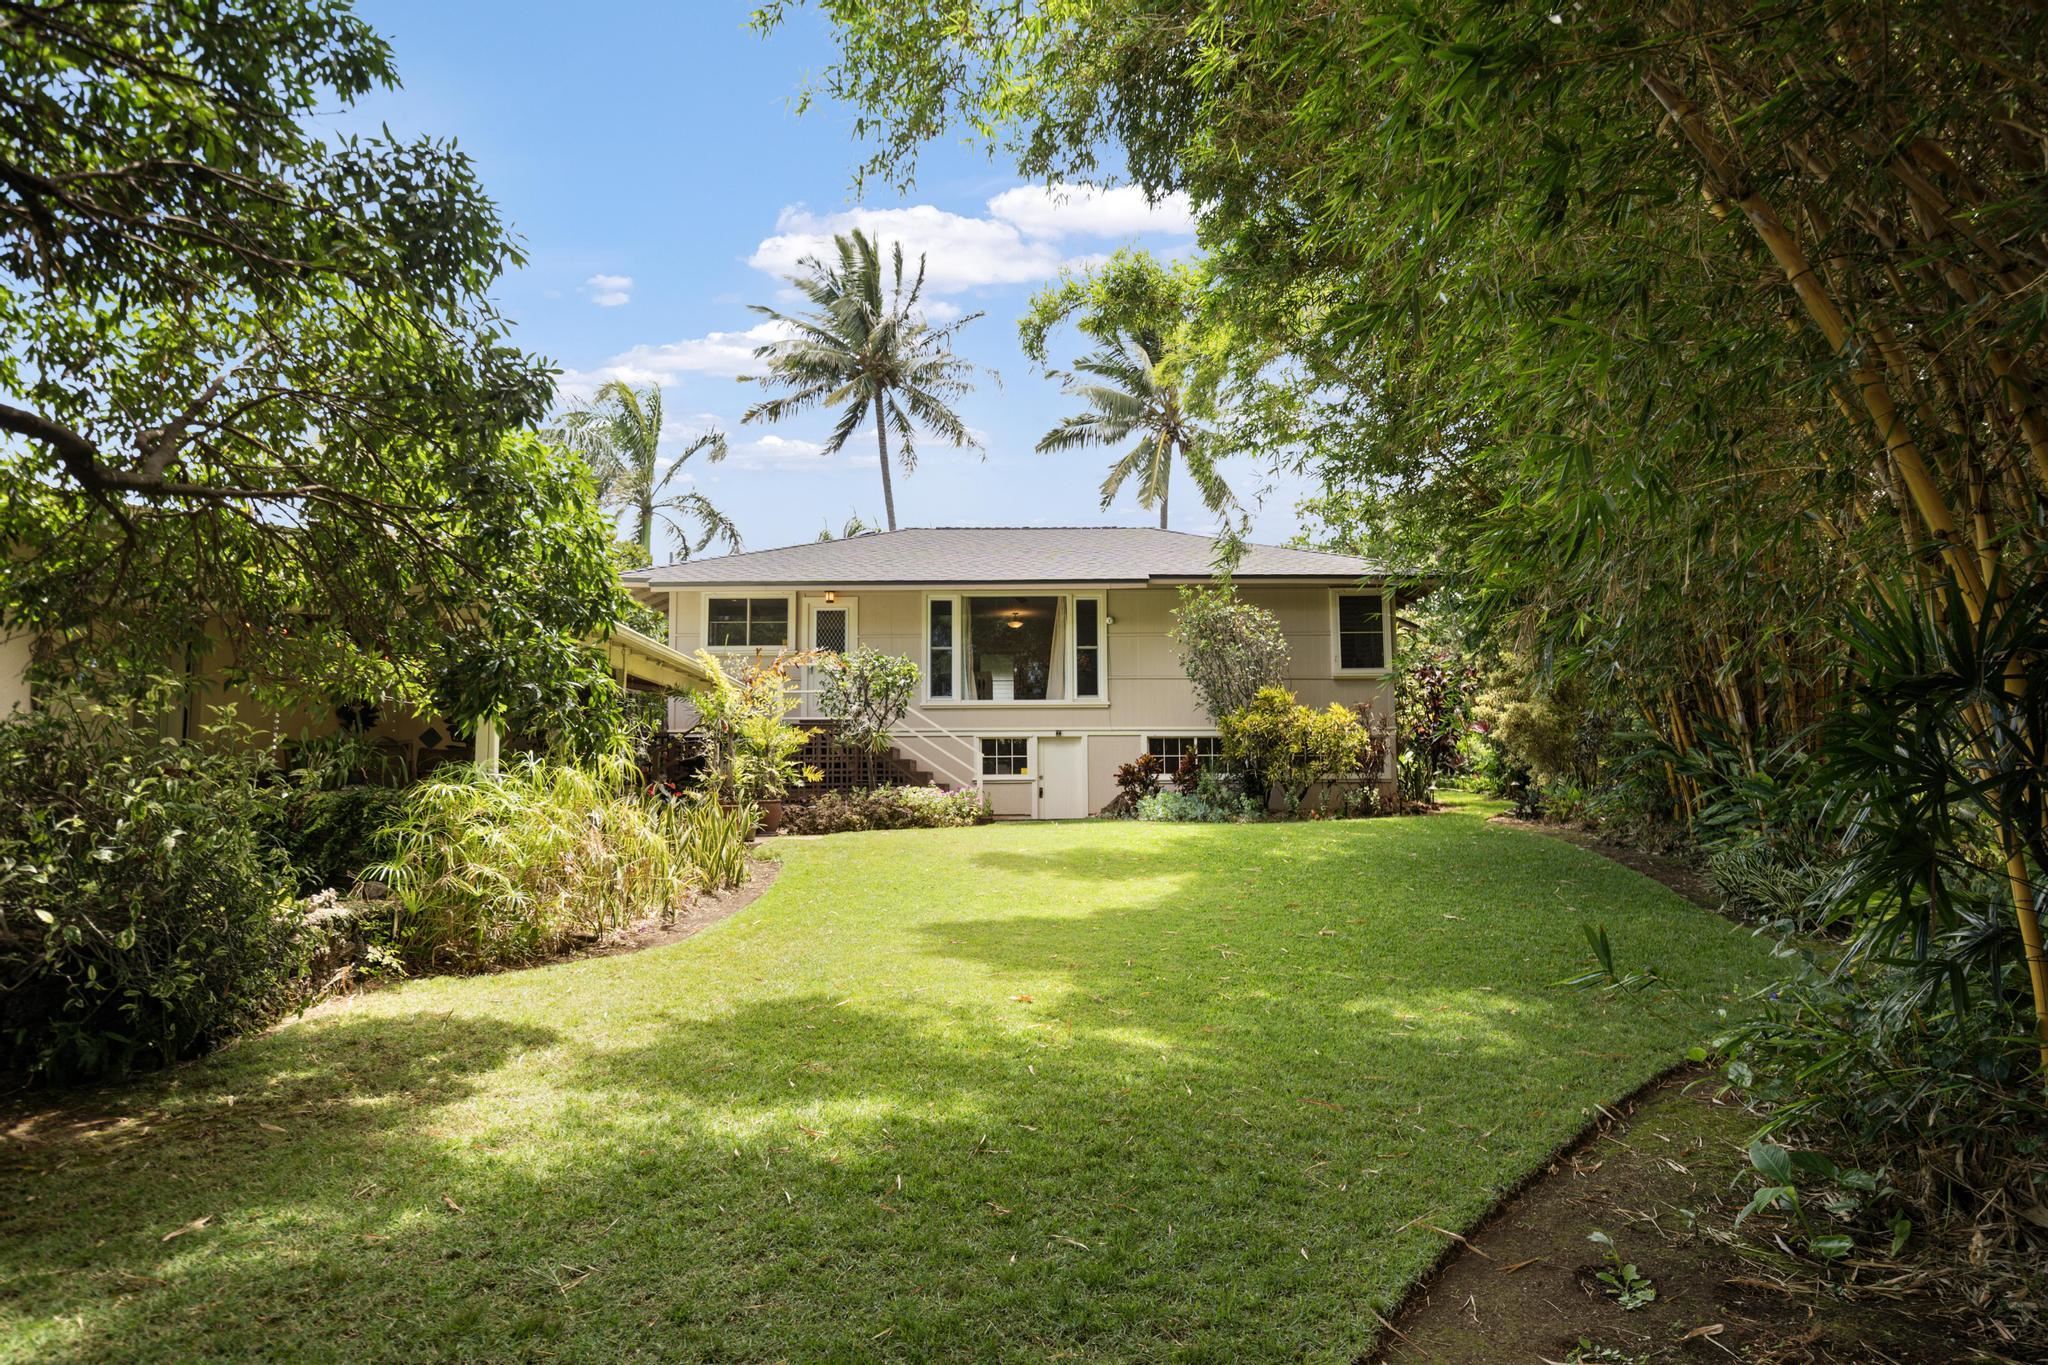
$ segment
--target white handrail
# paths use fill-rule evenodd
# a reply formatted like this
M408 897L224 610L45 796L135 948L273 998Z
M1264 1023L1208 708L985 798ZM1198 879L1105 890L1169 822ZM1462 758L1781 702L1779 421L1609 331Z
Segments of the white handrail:
M958 734L925 711L913 706L906 709L906 719L916 720L920 728L916 730L898 730L892 737L892 743L904 746L921 745L930 752L920 756L934 767L936 775L963 786L972 785L978 790L982 787L979 747L974 740ZM811 703L823 689L801 686L797 688L799 700L796 716L801 719L822 719ZM941 738L959 747L959 753L951 754L938 742Z

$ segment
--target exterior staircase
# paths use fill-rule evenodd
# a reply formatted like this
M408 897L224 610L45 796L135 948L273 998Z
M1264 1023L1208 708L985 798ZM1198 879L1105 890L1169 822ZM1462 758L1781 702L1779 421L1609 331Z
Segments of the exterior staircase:
M869 755L840 746L824 725L805 725L810 737L797 759L803 764L819 769L824 775L822 781L807 784L791 793L790 800L803 800L823 791L844 792L868 786L871 761L874 786L929 786L935 781L934 774L893 746L870 761Z

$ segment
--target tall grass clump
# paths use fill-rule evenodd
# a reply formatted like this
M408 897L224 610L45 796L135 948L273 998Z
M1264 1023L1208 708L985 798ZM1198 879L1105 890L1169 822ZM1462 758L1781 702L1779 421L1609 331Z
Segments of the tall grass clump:
M653 915L671 916L692 890L737 880L741 831L734 820L709 821L683 806L638 792L630 762L613 756L581 765L539 758L514 759L495 775L469 765L445 767L407 792L402 816L387 830L396 851L390 862L366 874L388 883L394 896L383 931L391 951L411 970L473 970L533 962Z
M682 858L697 874L704 888L716 890L738 886L746 877L745 842L761 820L759 808L747 802L728 808L716 800L701 796L676 802L672 816L678 824Z

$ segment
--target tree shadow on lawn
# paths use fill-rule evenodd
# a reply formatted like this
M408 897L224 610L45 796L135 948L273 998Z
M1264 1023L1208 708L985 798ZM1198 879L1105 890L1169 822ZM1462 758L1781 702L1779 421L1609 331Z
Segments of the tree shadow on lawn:
M250 1353L267 1351L267 1328L313 1312L373 1270L362 1253L415 1220L448 1215L432 1192L450 1184L470 1164L429 1136L437 1113L475 1098L483 1077L521 1053L556 1041L551 1030L494 1019L441 1014L368 1017L341 1012L298 1022L129 1087L35 1094L0 1115L0 1360L21 1349L25 1357L113 1358L102 1331L135 1315L158 1316L167 1298L191 1317L154 1323L144 1335L169 1355L194 1358L214 1351L203 1326L215 1308L244 1314ZM267 1266L271 1240L312 1228L334 1237L333 1256L295 1276L257 1275L261 1293L240 1274ZM11 1338L32 1318L56 1314L77 1320L30 1348ZM225 1288L232 1290L233 1305L198 1301ZM226 1286L211 1281L224 1263L237 1267Z
M33 1355L736 1359L1353 1358L1369 1346L1382 1313L1446 1244L1420 1221L1459 1229L1581 1127L1591 1110L1663 1067L1737 984L1741 935L1675 902L1607 909L1618 929L1674 947L1732 940L1728 954L1673 962L1684 997L1661 1002L1549 989L1581 956L1572 913L1446 913L1489 881L1483 867L1456 874L1374 870L1359 906L1325 903L1358 848L1302 837L1223 883L1188 866L1178 839L1107 866L1085 846L982 850L976 917L905 922L903 941L873 959L886 978L905 954L944 966L899 988L880 978L850 999L801 981L802 960L729 1010L692 1020L613 988L627 974L686 999L707 943L557 970L549 986L579 1008L644 1010L609 1048L544 1029L447 1015L317 1020L235 1051L177 1084L176 1116L109 1170L45 1159L18 1182L41 1201L6 1228L0 1314L83 1323L46 1331ZM1550 866L1536 888L1504 891L1500 911L1546 901ZM166 1244L161 1234L210 1211L219 1222ZM1002 913L1020 880L1039 887L1038 902Z

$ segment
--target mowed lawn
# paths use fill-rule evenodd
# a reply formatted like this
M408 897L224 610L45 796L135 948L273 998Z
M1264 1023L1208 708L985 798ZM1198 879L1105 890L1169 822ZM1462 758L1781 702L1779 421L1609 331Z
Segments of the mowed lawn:
M1152 1360L1349 1359L1375 1341L1383 1313L1445 1246L1438 1228L1461 1229L1611 1101L1674 1062L1769 971L1764 943L1627 870L1561 842L1454 814L1364 822L1208 827L1097 823L849 835L777 845L786 870L752 907L681 945L500 976L421 981L338 1004L173 1074L0 1127L0 1359ZM1587 961L1580 923L1605 922L1622 967L1656 966L1666 988L1627 997L1552 986Z

